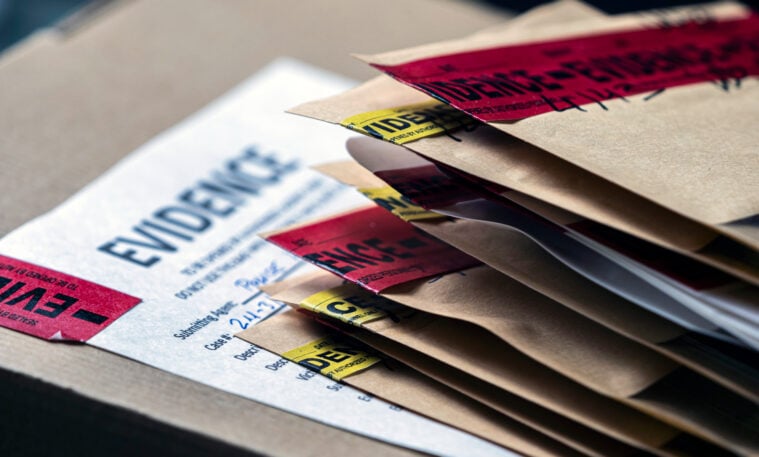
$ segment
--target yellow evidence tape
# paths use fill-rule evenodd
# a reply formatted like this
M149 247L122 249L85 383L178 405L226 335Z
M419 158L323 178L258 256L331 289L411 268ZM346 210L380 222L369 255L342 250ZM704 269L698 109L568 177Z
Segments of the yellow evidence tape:
M335 340L329 337L324 337L281 354L283 358L287 359L327 376L334 380L339 381L348 376L364 370L378 363L381 359L364 351L351 347L347 344Z
M390 186L375 188L358 188L359 191L378 205L384 208L405 221L445 218L445 216L431 211L426 210L420 206L416 205L407 199L401 194Z
M379 110L358 114L347 118L341 121L341 125L364 134L396 144L402 144L426 137L449 132L458 128L476 125L477 121L464 113L444 103L435 100L431 100L426 102L387 109Z
M388 316L388 310L399 307L394 302L365 290L357 289L353 284L347 284L328 289L309 296L298 305L306 309L355 326L360 326L364 323L381 319Z

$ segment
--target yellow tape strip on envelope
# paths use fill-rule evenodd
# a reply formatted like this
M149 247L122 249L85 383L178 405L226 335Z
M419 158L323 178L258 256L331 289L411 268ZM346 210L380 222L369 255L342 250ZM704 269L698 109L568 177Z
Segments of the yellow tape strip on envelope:
M377 188L359 188L358 190L367 197L371 199L378 205L386 209L405 221L410 221L428 219L446 218L445 216L434 212L428 211L421 207L412 203L396 190L389 186Z
M363 290L357 290L355 286L349 284L328 289L312 295L303 300L299 305L303 308L355 326L360 326L364 323L388 317L387 309L394 303L384 298Z
M449 132L462 127L470 127L476 124L476 120L444 103L434 100L421 103L368 112L348 117L342 121L341 125L364 134L396 144L402 144L426 137Z
M282 357L325 375L337 381L368 368L382 360L377 357L338 341L326 337L311 342L282 354Z

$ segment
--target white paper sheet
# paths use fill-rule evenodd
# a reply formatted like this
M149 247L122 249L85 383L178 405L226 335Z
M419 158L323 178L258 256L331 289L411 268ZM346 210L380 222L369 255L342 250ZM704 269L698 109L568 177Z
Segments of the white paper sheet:
M254 236L259 232L363 203L363 197L307 169L310 164L345 158L345 132L282 112L288 107L307 100L331 95L348 87L350 82L291 60L279 60L208 107L147 143L62 205L13 232L0 241L0 253L65 272L143 298L143 302L89 341L92 345L229 392L381 440L440 455L515 455L501 447L390 405L347 387L334 388L335 383L324 377L301 376L306 370L232 336L280 308L259 293L256 286L308 267Z

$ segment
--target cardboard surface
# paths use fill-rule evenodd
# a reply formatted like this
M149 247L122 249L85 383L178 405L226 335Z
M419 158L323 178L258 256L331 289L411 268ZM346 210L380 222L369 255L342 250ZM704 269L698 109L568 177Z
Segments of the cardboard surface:
M277 2L176 0L159 2L127 1L112 3L64 31L43 31L5 53L0 60L0 120L0 152L4 166L0 174L0 234L6 233L35 216L53 208L135 148L198 109L277 56L288 55L361 80L375 73L346 55L353 50L373 51L447 38L498 23L505 17L461 2L384 2L381 8L369 2ZM217 439L254 452L281 455L314 455L318 446L301 446L302 442L329 444L331 454L409 455L413 453L341 431L230 395L87 346L53 344L0 328L0 366L4 372L21 374L109 405L120 407L175 427ZM285 432L298 429L299 441ZM421 14L429 19L417 22Z

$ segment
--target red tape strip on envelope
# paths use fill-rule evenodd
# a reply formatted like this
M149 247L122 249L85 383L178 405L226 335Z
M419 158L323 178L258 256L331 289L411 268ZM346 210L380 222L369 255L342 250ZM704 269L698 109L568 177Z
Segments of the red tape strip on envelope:
M49 340L86 341L140 302L140 299L73 276L19 260L0 255L0 326L12 329Z
M739 81L747 76L759 75L759 16L752 15L743 19L685 24L681 26L617 32L559 40L501 47L435 57L393 66L372 65L394 77L483 121L515 120L547 112L580 109L582 105L649 92L656 94L670 87L707 81Z
M388 287L417 279L459 270L480 264L477 260L415 228L379 206L356 211L267 237L270 242L304 259L374 292L379 292Z

